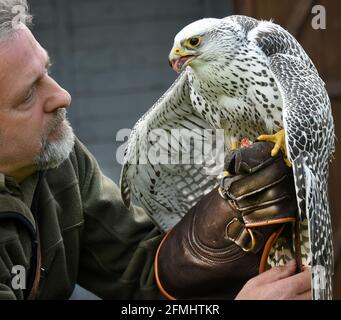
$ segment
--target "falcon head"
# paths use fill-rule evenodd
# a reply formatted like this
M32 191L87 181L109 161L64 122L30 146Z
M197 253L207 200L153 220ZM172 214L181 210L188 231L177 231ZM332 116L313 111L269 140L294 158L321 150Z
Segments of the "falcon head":
M183 28L175 37L173 47L169 55L169 65L178 73L182 72L188 65L195 69L210 62L216 63L221 60L225 61L232 60L234 55L237 51L243 37L239 29L233 21L233 20L226 18L222 19L210 18L205 18L192 23Z

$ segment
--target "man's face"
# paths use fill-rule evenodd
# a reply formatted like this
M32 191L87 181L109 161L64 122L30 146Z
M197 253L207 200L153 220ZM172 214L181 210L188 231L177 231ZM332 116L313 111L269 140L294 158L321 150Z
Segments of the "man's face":
M61 88L48 74L49 60L48 54L38 43L28 28L24 27L8 39L0 41L0 172L19 177L21 172L33 171L38 167L44 168L53 167L59 164L67 157L73 146L73 135L72 130L65 118L65 108L71 104L71 98L67 91Z

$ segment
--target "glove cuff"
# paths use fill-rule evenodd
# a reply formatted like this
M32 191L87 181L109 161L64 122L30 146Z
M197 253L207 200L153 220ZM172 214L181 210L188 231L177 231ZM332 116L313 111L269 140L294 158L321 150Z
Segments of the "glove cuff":
M168 231L161 241L156 252L154 263L154 270L156 283L160 291L166 299L171 300L176 300L176 298L174 297L165 290L161 282L159 275L159 271L158 260L161 248L164 243L170 232L171 231Z

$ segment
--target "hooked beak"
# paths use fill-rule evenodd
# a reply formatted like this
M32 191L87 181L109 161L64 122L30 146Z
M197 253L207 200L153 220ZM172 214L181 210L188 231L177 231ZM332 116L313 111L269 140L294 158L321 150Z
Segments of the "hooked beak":
M174 48L171 52L169 56L169 64L175 72L180 73L190 64L190 62L196 58L196 56L192 54L187 53L180 48Z

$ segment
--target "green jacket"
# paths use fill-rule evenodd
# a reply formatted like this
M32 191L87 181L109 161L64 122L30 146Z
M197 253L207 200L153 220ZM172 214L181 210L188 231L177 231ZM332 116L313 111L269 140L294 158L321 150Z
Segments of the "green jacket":
M20 186L11 178L0 173L0 299L25 299L28 289L12 289L15 273L12 268L17 265L24 266L28 282L35 263L34 248L37 225L39 228L42 262L41 277L37 299L68 299L77 283L104 299L158 299L162 298L154 279L153 263L156 250L162 236L142 210L135 208L129 211L123 204L117 186L109 179L102 174L95 159L80 142L76 141L74 150L68 159L59 168L48 170L42 178L38 173L24 181ZM37 185L41 188L35 192Z

